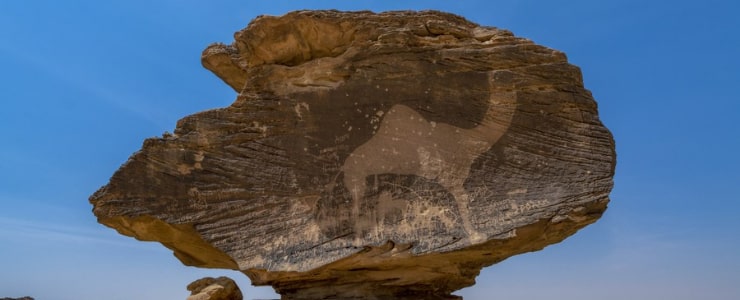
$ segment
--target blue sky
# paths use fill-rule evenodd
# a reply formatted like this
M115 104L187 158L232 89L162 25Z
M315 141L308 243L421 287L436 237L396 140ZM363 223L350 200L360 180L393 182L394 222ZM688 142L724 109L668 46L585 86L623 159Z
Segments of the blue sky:
M516 34L567 53L570 61L582 68L586 85L599 103L602 121L611 129L617 142L618 164L610 208L600 221L563 242L539 252L517 256L484 270L473 287L457 292L467 299L662 299L740 299L740 197L734 188L740 185L740 137L738 89L740 85L740 7L731 0L676 1L594 0L546 1L263 1L80 1L0 0L0 204L0 297L31 295L37 299L186 299L185 285L199 277L227 275L237 279L247 299L276 297L269 288L253 288L241 273L184 267L160 244L138 242L96 223L87 200L140 145L145 138L172 131L178 118L206 109L227 106L236 98L234 92L200 65L200 53L210 42L232 42L232 34L260 14L278 15L304 8L368 9L373 11L437 9L457 13L476 23L510 29Z

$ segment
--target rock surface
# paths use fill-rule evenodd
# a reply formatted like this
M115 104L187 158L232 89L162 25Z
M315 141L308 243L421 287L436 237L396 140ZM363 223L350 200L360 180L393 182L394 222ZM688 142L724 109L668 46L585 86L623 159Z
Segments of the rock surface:
M599 120L595 101L584 87L580 69L568 63L565 54L536 44L502 29L478 26L458 16L434 11L373 13L369 12L298 11L280 17L260 16L236 35L233 45L215 44L203 51L202 63L239 93L235 102L228 107L198 113L179 120L174 134L150 139L90 199L99 222L138 239L163 243L186 265L241 270L257 285L271 285L286 299L454 299L450 292L473 284L480 269L517 254L538 250L562 240L599 218L606 208L616 160L612 136Z
M194 281L187 286L187 290L191 292L191 295L185 300L242 300L243 296L240 289L233 280L227 277L219 277L217 278L207 277Z

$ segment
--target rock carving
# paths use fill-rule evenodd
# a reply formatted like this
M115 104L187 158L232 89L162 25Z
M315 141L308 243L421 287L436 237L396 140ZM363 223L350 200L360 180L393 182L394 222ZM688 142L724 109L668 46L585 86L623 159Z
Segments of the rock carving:
M469 170L474 160L490 148L505 132L513 116L513 105L515 100L511 93L494 93L485 120L479 125L470 129L466 129L427 120L416 111L404 105L394 105L385 114L376 134L367 142L361 145L350 154L340 170L344 173L344 186L350 189L353 201L352 213L355 217L359 215L361 197L365 197L367 177L372 175L387 174L410 174L437 181L454 196L466 232L473 243L480 243L488 237L478 232L470 222L470 214L468 208L468 201L474 201L463 186L465 180L469 175ZM492 117L502 115L498 123Z

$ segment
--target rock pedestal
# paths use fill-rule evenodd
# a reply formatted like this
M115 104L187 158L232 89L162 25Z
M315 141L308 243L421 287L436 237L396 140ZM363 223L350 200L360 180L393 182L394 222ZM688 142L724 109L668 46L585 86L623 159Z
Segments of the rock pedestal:
M368 12L298 11L280 17L260 16L235 35L232 45L213 44L202 53L202 64L239 93L232 106L197 113L180 120L173 134L149 139L90 200L100 223L140 240L157 241L170 248L185 265L241 270L257 285L270 285L286 299L454 299L450 292L473 284L480 269L514 255L537 250L562 240L599 218L606 208L615 166L613 137L599 120L595 101L584 87L580 69L568 63L566 55L500 29L480 26L455 15L435 11L374 13Z

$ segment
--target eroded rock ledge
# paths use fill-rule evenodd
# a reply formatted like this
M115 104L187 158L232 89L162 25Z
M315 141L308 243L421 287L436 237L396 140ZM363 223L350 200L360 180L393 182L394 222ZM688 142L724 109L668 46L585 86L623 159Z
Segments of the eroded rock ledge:
M435 11L374 13L368 12L298 11L280 17L260 16L235 35L235 43L210 45L203 53L202 63L240 94L231 106L194 114L179 121L173 135L149 139L90 199L99 222L137 239L162 242L186 265L241 270L257 285L271 285L286 299L455 299L451 292L473 284L480 269L517 254L534 251L562 240L599 218L607 206L616 161L612 136L599 120L595 101L584 87L579 69L568 63L565 55L497 28L480 26L455 15Z

